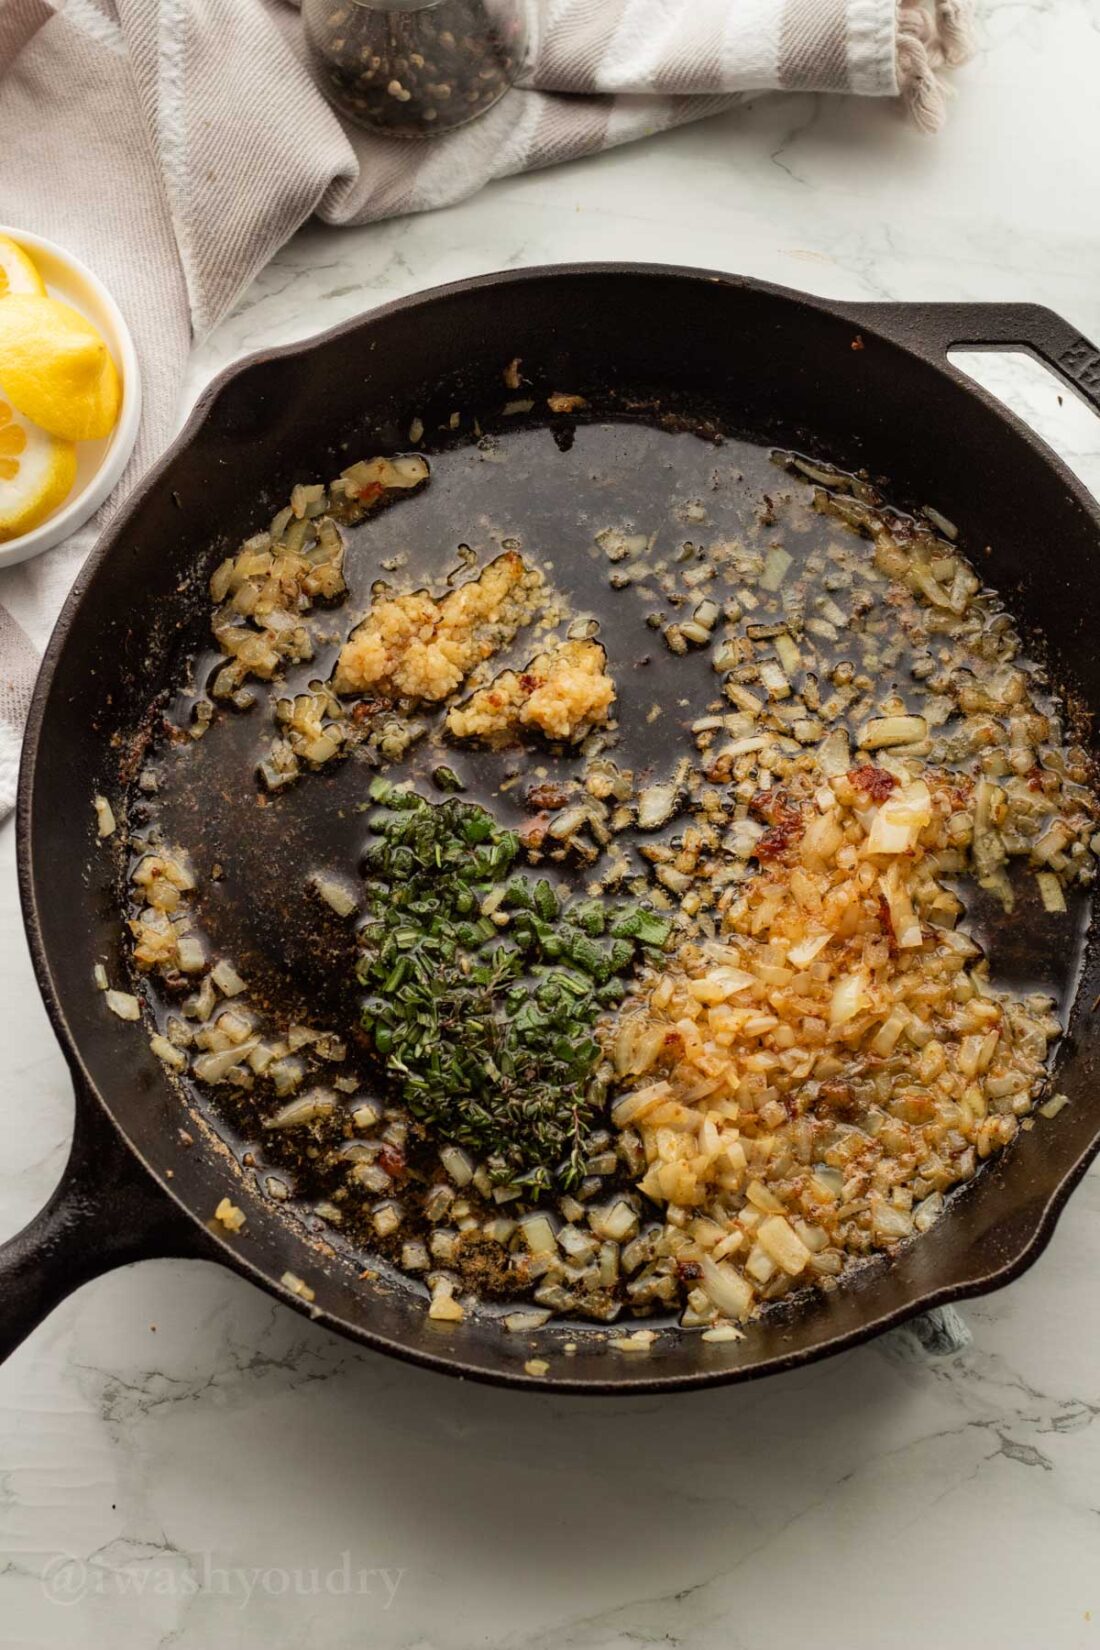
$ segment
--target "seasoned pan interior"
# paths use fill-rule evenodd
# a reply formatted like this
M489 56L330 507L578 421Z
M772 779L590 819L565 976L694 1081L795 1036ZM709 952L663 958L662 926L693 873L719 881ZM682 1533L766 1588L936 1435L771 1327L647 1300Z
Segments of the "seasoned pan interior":
M187 710L165 696L183 657L196 655L195 692L205 681L206 578L222 547L245 534L298 480L320 478L362 453L398 446L412 416L443 426L456 406L495 432L495 458L469 439L438 439L429 491L355 530L348 572L353 592L368 585L375 566L402 550L413 574L449 567L459 541L481 548L515 536L554 566L579 607L599 610L620 686L625 760L658 774L668 765L669 726L699 714L714 691L706 659L677 660L673 673L626 603L607 604L607 560L577 551L608 518L668 512L673 500L708 490L716 470L738 477L744 508L767 487L772 444L890 477L890 495L902 504L932 503L961 526L965 547L1007 599L1083 716L1097 700L1096 662L1078 646L1093 524L1063 478L954 380L873 337L859 336L841 319L783 296L656 274L553 277L458 293L394 312L301 356L259 364L222 391L203 426L122 524L113 552L97 566L76 627L59 655L46 712L50 734L33 776L31 889L58 1004L103 1098L157 1172L172 1168L172 1188L208 1218L233 1172L233 1150L198 1127L182 1145L179 1101L144 1051L100 1014L88 988L94 960L119 957L116 868L93 844L88 796L133 776L158 712ZM737 1346L663 1345L643 1369L583 1348L566 1377L581 1384L699 1378L769 1366L867 1328L926 1294L976 1282L1018 1259L1028 1229L1096 1131L1090 1109L1092 966L1081 909L1073 945L1032 902L994 940L1006 974L1025 984L1037 977L1079 1006L1059 1056L1058 1085L1079 1102L984 1173L943 1223L891 1266L875 1265L846 1293L779 1312ZM310 866L354 861L362 842L362 770L353 762L306 783L263 810L242 778L253 733L243 717L226 722L198 745L161 802L182 838L231 870L211 891L203 920L250 972L264 971L272 995L342 1006L342 936L302 903L295 887ZM256 1198L245 1175L233 1194L250 1209L239 1257L273 1277L308 1271L320 1308L365 1337L484 1374L520 1374L527 1352L477 1324L428 1325L395 1285L358 1279L359 1257L331 1252L328 1240ZM588 395L594 415L573 432L535 415L499 420L501 367L520 354L536 395L564 386ZM474 791L488 782L487 757L461 759ZM1075 575L1034 578L1038 557Z

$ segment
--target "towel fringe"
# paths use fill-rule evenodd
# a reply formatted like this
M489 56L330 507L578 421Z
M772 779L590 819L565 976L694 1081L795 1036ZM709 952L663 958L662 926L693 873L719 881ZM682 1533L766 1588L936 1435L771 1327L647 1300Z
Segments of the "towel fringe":
M966 62L973 53L975 43L972 0L934 0L931 11L919 0L898 0L897 31L897 74L900 94L915 125L923 132L937 132L944 124L950 87L936 71L945 66L956 67Z

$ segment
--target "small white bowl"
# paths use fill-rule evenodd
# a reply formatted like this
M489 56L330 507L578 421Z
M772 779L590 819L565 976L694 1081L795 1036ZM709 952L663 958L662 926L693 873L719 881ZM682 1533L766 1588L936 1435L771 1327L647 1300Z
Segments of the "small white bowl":
M130 331L118 307L105 286L80 260L53 242L25 230L0 224L0 231L25 249L34 261L50 295L64 301L96 325L105 338L123 379L123 398L119 418L111 434L100 440L77 443L77 475L66 501L38 527L18 537L0 543L0 567L16 564L51 548L88 520L119 480L134 446L140 421L141 385L138 361Z

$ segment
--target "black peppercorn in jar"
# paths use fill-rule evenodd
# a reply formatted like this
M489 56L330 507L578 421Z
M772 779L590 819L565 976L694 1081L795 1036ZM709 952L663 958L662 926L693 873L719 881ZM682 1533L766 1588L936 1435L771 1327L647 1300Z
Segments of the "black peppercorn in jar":
M302 15L314 74L325 95L342 114L362 126L395 135L419 137L454 129L490 109L515 81L523 66L527 43L526 0L388 0L303 0Z

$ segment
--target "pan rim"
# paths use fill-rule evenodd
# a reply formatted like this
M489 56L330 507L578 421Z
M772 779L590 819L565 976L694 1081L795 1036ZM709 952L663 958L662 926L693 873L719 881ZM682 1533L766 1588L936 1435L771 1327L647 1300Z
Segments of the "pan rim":
M1004 1264L978 1276L942 1285L854 1327L801 1350L782 1352L743 1367L647 1375L627 1361L614 1380L530 1375L520 1367L491 1370L462 1359L405 1345L378 1331L296 1298L255 1262L216 1234L138 1147L90 1076L65 1013L42 934L34 881L34 787L40 735L57 666L91 581L125 534L130 522L178 456L196 439L225 389L252 369L275 360L298 358L385 318L470 292L561 278L618 276L708 283L761 294L840 320L850 319L883 344L906 353L991 410L1018 439L1039 450L1100 537L1100 506L1056 452L1002 403L947 360L932 360L913 340L889 330L888 311L935 311L936 303L883 304L827 299L741 275L687 266L609 261L542 265L470 277L393 299L324 331L293 342L256 351L222 369L203 389L179 432L137 486L95 544L66 599L44 653L32 697L23 742L16 812L18 877L23 918L35 974L50 1021L76 1081L78 1103L99 1106L144 1171L209 1243L213 1257L312 1320L360 1344L435 1372L501 1386L578 1395L648 1395L738 1383L790 1371L858 1346L932 1308L988 1293L1011 1282L1031 1266L1047 1247L1067 1200L1100 1150L1100 1118L1094 1137L1048 1195L1027 1245Z

